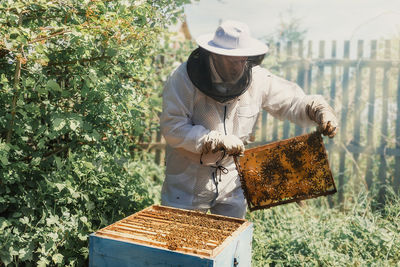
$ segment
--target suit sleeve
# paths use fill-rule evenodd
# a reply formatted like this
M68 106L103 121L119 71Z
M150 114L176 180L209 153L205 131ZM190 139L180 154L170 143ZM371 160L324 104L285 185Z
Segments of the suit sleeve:
M210 131L200 125L194 125L191 119L193 111L195 88L186 73L186 64L184 63L170 76L165 85L163 93L163 106L160 118L160 123L161 131L166 140L167 144L174 148L181 148L194 153L200 153L202 141L209 132Z
M269 73L267 74L269 81L267 84L267 88L264 92L262 100L262 108L264 109L273 116L281 120L287 119L290 121L303 127L307 127L316 126L317 124L309 118L306 112L306 105L311 102L314 97L321 97L314 95L306 95L302 89L296 84Z

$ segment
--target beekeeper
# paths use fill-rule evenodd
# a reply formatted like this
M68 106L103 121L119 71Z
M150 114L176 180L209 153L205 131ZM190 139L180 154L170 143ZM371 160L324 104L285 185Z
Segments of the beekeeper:
M277 76L258 65L268 50L267 46L259 40L252 38L246 24L235 21L224 21L213 33L200 36L196 41L199 47L192 52L187 60L174 71L166 83L163 95L163 108L161 116L161 131L167 143L166 154L166 176L162 189L162 204L179 208L205 211L209 210L215 214L243 218L246 212L246 203L234 161L232 156L243 154L246 144L254 140L254 130L257 118L261 110L265 110L273 116L282 120L286 119L303 127L318 126L323 134L332 137L336 134L338 123L333 110L320 95L306 95L298 85Z

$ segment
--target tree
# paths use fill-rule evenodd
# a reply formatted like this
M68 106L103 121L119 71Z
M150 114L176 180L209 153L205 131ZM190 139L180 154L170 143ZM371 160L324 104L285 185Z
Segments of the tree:
M297 42L305 39L306 33L307 35L307 29L302 28L302 19L298 17L296 17L292 8L289 8L285 14L280 14L280 22L277 31L277 37L278 41L283 42L289 42L287 41Z
M149 133L158 125L155 120L157 109L151 108L159 105L158 91L162 85L157 69L152 67L164 47L168 24L180 17L185 0L135 1L64 0L60 1L30 0L0 1L0 146L0 262L5 263L50 265L82 265L87 258L87 241L89 233L153 203L148 191L149 183L148 176L160 171L151 162L140 144L149 140Z

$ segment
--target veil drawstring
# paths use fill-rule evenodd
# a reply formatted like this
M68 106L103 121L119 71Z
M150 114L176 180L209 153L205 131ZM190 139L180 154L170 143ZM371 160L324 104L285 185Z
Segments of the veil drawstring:
M216 195L214 199L212 200L211 204L212 206L218 197L219 195L218 183L222 181L222 174L226 174L229 172L227 168L221 165L220 162L225 158L226 152L224 148L223 150L223 154L221 158L216 162L215 166L209 166L215 170L212 173L212 178L216 188ZM200 164L203 164L202 158L203 154L204 153L201 153L200 158ZM218 175L219 172L219 177Z

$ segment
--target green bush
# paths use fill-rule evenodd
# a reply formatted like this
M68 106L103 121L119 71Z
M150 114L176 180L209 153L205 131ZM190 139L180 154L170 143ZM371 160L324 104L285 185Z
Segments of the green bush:
M159 90L162 86L161 67L158 55L168 47L165 41L168 23L177 19L181 15L182 5L188 0L134 1L67 0L63 1L27 0L0 1L0 124L0 265L87 265L88 249L88 234L152 203L150 176L160 173L160 167L156 166L141 145L150 141L150 134L157 126L156 115L160 108Z

